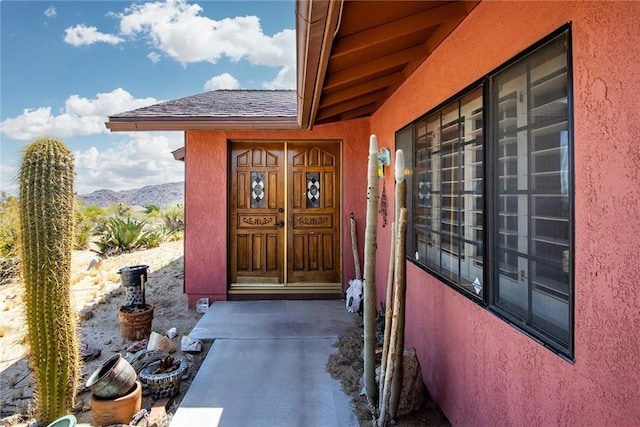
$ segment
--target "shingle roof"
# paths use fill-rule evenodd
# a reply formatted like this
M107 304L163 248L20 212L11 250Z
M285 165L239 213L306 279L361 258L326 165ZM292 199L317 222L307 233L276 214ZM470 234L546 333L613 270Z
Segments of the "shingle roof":
M169 101L121 113L110 116L106 126L112 130L152 130L212 128L255 128L265 124L275 127L279 124L291 125L297 118L297 103L296 90L217 90L196 95Z
M297 109L296 92L292 90L217 90L169 101L113 115L112 118L125 117L257 117L296 117Z

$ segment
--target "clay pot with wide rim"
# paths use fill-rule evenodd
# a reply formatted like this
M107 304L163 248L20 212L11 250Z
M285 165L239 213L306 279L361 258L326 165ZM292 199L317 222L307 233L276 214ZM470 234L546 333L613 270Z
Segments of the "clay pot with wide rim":
M141 410L142 402L142 385L139 381L135 381L135 385L128 393L121 397L114 399L102 399L93 395L91 397L91 408L93 423L96 426L107 426L115 424L121 424L128 425L131 421L134 415Z
M100 398L112 399L124 396L132 389L137 379L137 375L130 363L118 353L107 360L94 371L87 381L86 387L90 389L94 395Z

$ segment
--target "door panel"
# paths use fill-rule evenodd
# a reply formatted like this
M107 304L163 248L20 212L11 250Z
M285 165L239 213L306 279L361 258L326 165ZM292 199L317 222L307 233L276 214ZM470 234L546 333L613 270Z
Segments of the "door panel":
M234 143L231 152L230 251L230 278L232 283L284 283L284 228L279 226L279 221L283 221L284 211L284 176L285 170L283 144Z
M234 142L231 147L230 170L230 248L229 263L231 290L235 292L341 292L340 235L340 146L339 142L302 143L298 142L282 143Z
M339 184L340 171L339 166L340 143L321 143L299 143L288 145L289 173L291 188L289 195L289 207L290 229L288 241L289 258L287 275L290 282L335 283L340 281L340 259Z

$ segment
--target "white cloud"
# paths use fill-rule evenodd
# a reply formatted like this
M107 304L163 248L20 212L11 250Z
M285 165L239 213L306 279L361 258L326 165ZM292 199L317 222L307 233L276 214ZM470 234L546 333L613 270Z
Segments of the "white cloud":
M272 36L264 34L258 17L250 16L227 18L217 21L201 15L202 9L198 4L189 4L183 0L172 1L135 4L120 14L120 31L123 36L145 35L154 47L180 63L210 62L214 63L224 55L235 62L244 59L255 65L276 66L295 66L295 31L287 29Z
M184 163L173 158L171 152L184 146L184 132L136 132L134 133L119 133L101 137L100 145L92 146L88 144L86 149L74 151L76 177L74 181L74 190L79 194L86 194L104 188L116 191L142 187L146 185L184 181ZM14 159L2 159L0 166L0 190L17 196L19 190L17 177L21 155ZM105 137L109 142L105 143Z
M268 82L263 82L261 86L265 89L269 89L273 90L278 89L296 89L296 72L295 67L289 66L285 66L279 71L277 75L272 81Z
M66 34L64 40L65 42L74 46L89 45L100 42L108 43L113 45L118 44L124 41L122 38L114 35L102 33L98 31L96 27L89 27L79 24L74 27L70 27L65 30Z
M9 139L28 140L43 135L49 135L61 138L70 136L108 133L104 123L110 115L154 104L159 101L154 98L147 98L137 99L123 89L119 88L109 93L98 93L94 99L83 98L77 95L70 96L66 101L64 107L58 115L52 114L52 107L41 107L33 109L25 109L22 114L14 118L8 118L0 123L0 132Z
M206 91L210 91L222 89L238 89L240 86L238 80L234 77L228 73L224 73L214 77L209 80L204 84L204 88Z
M44 15L49 18L56 16L57 13L55 8L52 4L52 6L50 6L45 10Z
M83 151L74 151L77 177L75 181L75 191L79 194L86 194L99 189L105 188L115 191L142 187L148 184L184 181L184 162L174 160L171 151L184 146L183 132L140 132L128 134L119 134L118 138L126 138L101 151L96 146Z
M161 57L161 55L156 52L152 52L147 55L147 57L154 63L156 63L160 61Z

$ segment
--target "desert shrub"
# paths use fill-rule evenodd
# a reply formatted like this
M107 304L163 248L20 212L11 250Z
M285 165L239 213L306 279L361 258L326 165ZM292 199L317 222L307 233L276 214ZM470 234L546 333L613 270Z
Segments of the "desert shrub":
M18 276L20 267L19 257L15 256L0 256L0 285L5 284L13 278Z
M75 234L74 249L78 250L82 250L87 248L90 240L94 232L94 228L93 224L89 221L83 218L78 218L77 215L76 229Z
M75 210L75 220L74 249L79 250L86 249L94 232L94 224L93 219L86 214L87 210L82 201L76 197Z
M5 283L12 278L18 275L19 269L18 239L20 227L18 199L3 192L0 195L0 284Z
M105 230L105 225L108 221L108 217L107 213L105 209L99 206L93 205L87 206L82 206L82 215L86 221L90 222L93 227L93 231L94 235L101 233Z
M150 204L145 207L146 211L145 213L148 215L155 213L159 213L161 209L160 208L157 204Z
M145 221L141 221L127 217L114 217L107 220L105 228L98 241L94 242L98 250L93 251L104 257L111 256L125 252L130 252L142 246L143 242Z
M182 240L184 239L184 231L182 230L177 230L179 231L174 231L169 234L166 239L166 242L172 242Z
M162 214L165 226L172 231L180 231L184 230L184 225L185 221L184 216L184 208L182 204L177 204L175 205L171 205L166 208Z
M83 205L82 208L84 216L89 219L93 221L98 221L105 217L106 213L105 209L99 206L93 205Z
M157 247L161 244L166 241L167 235L163 228L159 228L157 229L151 230L144 233L141 239L141 245L147 248L152 248Z

